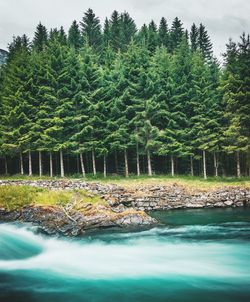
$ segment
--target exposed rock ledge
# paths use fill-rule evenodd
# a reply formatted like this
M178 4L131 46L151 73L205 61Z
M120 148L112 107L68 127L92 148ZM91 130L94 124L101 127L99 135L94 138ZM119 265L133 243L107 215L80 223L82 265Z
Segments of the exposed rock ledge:
M80 180L42 180L34 181L20 180L14 181L7 180L0 181L0 185L27 185L57 190L63 190L84 189L92 193L97 194L108 202L107 206L101 205L96 206L89 204L85 204L81 210L76 210L69 204L66 208L54 207L45 207L31 206L23 208L21 211L7 212L3 209L0 209L0 220L20 220L40 224L47 233L60 233L68 235L78 235L88 230L99 228L116 227L128 227L149 226L154 225L158 222L143 211L158 210L165 210L181 208L200 208L223 207L238 207L250 205L250 188L224 186L224 187L209 190L204 192L200 190L193 192L180 185L175 184L169 185L149 186L141 186L131 189L109 184L88 183Z
M90 204L86 204L86 209L82 210L65 210L64 208L56 206L28 206L16 211L8 211L0 208L0 221L13 221L30 222L39 226L41 230L48 234L56 234L70 236L77 236L83 234L88 231L99 229L116 228L147 228L157 224L157 221L146 214L145 212L131 209L121 209L120 213L117 213L108 206L104 206L100 205L95 207Z

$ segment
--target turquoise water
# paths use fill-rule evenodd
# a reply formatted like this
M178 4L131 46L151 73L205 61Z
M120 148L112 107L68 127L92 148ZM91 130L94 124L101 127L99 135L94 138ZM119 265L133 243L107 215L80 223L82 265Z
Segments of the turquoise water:
M174 301L231 302L250 301L250 209L214 210L195 210L160 212L152 214L162 222L161 226L147 231L122 233L116 232L87 236L80 239L63 239L47 237L37 233L37 229L28 225L0 224L0 301L15 302L44 301L48 302L59 301L131 301Z

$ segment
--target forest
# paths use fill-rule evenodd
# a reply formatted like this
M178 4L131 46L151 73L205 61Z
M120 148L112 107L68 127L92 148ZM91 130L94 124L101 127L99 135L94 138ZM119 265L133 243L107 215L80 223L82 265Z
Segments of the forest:
M116 11L102 24L93 11L88 8L80 22L74 20L67 33L63 27L48 29L39 22L32 40L25 36L15 36L8 47L8 56L6 61L0 68L0 175L19 174L61 176L77 174L84 177L88 174L117 175L133 175L178 174L210 176L249 176L250 172L250 42L249 35L243 33L237 43L230 39L225 48L224 61L220 62L214 57L212 42L204 24L193 24L190 29L185 29L180 19L176 17L171 24L163 17L157 25L154 20L138 29L135 22L127 12L120 13Z

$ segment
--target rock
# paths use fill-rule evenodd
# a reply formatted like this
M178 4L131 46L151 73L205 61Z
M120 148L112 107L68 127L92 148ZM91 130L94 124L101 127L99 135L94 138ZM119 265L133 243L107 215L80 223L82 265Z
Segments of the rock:
M233 205L233 201L232 200L228 200L223 203L227 206L229 206Z

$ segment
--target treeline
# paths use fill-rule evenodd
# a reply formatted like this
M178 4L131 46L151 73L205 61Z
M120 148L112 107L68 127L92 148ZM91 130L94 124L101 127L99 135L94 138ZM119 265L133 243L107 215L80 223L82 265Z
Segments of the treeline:
M65 173L96 173L100 170L106 177L107 173L139 174L147 172L150 176L155 173L176 173L212 175L249 175L250 165L250 36L242 35L238 44L230 40L227 46L224 65L221 69L213 54L210 38L204 25L192 25L190 31L184 29L181 21L176 17L169 28L166 18L162 18L159 25L152 21L138 30L133 19L126 13L113 12L111 18L105 20L103 29L98 18L90 8L84 15L80 23L74 21L66 35L64 28L47 30L41 23L37 26L33 40L29 41L26 35L15 37L10 45L7 61L0 70L0 138L1 174L16 173L32 175L33 170L40 175L46 173L52 176L60 171L61 178Z

